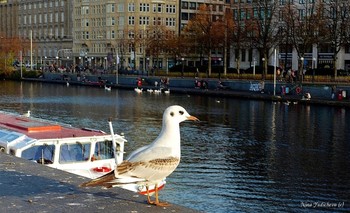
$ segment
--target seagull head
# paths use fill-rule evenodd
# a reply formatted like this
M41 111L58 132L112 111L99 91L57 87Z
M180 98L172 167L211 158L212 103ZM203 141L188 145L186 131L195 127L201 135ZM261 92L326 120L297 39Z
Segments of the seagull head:
M189 120L195 121L199 121L200 120L196 117L191 115L182 107L178 105L174 105L169 107L164 111L163 117L163 121L167 122L178 123L178 124L184 121Z

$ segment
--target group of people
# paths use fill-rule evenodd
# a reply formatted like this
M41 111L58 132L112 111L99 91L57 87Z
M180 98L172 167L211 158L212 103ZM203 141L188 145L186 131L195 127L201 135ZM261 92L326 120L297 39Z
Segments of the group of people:
M288 83L290 83L297 82L298 78L297 71L290 69L289 68L286 72L286 70L282 70L278 69L276 71L277 78L279 81L283 81L284 80Z

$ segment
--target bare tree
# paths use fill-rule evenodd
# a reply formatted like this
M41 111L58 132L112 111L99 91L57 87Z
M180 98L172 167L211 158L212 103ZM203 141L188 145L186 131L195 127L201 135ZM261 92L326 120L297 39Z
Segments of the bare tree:
M324 23L322 17L322 4L311 3L307 0L304 4L297 4L299 5L288 3L283 9L284 16L283 19L284 23L283 30L283 34L291 43L295 49L297 53L300 63L298 63L299 76L303 75L303 61L305 54L312 52L312 45L317 44L324 39L325 32Z
M327 40L330 42L331 48L333 52L334 78L338 77L337 76L337 56L342 48L350 43L350 4L349 0L330 0L325 2L325 12L324 17L326 21L326 25L329 33L327 34L328 36Z
M223 29L221 28L222 24L222 19L214 19L212 13L211 5L202 4L194 18L190 20L184 32L191 32L196 38L199 42L200 40L203 45L203 47L207 53L208 59L208 73L207 71L208 76L211 76L211 70L212 68L211 63L212 57L211 53L213 49L217 48L222 40L220 40L220 36L222 36Z
M246 18L251 16L251 12L248 11L248 15L246 8L242 6L239 2L233 10L233 14L231 14L232 17L230 25L230 30L229 35L230 43L234 49L235 50L235 54L236 68L239 75L240 71L240 64L242 52L244 50L250 46L248 41L249 41L247 33L251 30L251 26L255 26L251 24L252 23L247 24L250 20L251 19Z
M280 44L280 39L281 39L279 30L278 13L279 9L278 2L280 1L266 0L262 0L255 2L253 7L251 13L254 20L250 23L254 26L251 27L256 31L252 32L251 38L256 49L258 49L260 53L260 56L263 56L263 63L264 67L263 72L263 79L265 79L267 73L267 69L268 61L273 52L274 51L270 51Z

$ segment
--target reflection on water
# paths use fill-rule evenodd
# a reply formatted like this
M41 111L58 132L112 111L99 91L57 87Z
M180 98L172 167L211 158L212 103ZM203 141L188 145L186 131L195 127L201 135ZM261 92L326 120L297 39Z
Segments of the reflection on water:
M301 211L308 212L312 210L333 212L350 210L350 171L350 142L349 111L345 109L320 106L290 105L276 104L269 102L181 95L174 94L166 95L137 94L133 91L113 90L109 92L101 88L80 87L50 84L13 82L3 81L0 85L0 110L23 113L30 109L34 116L67 123L77 126L108 130L107 119L113 117L115 132L124 132L129 142L125 149L129 152L152 141L160 132L162 111L169 105L178 104L183 106L192 114L200 118L200 123L185 122L181 124L182 144L182 159L179 167L167 180L167 184L160 197L170 202L208 212L250 212Z

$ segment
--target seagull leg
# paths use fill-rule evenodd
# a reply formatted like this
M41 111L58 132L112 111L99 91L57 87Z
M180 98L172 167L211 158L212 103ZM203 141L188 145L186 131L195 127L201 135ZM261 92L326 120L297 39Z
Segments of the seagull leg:
M170 204L166 202L159 202L158 187L157 183L156 185L155 183L155 197L156 199L154 203L156 206L160 206L165 207L170 206Z
M148 204L150 204L154 205L155 203L156 202L152 202L150 196L149 191L149 187L150 186L146 185L147 196L147 200Z
M151 199L149 193L149 187L150 186L146 185L147 199L148 204L164 207L170 206L170 204L165 202L161 203L163 202L159 202L158 187L157 183L156 185L155 183L155 201L151 201Z

